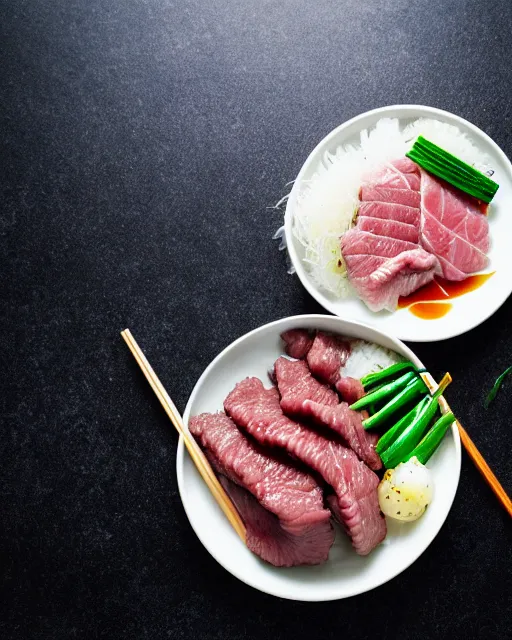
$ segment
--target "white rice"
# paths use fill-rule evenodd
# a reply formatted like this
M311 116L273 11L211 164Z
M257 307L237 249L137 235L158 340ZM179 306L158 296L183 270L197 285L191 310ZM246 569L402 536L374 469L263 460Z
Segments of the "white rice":
M374 128L361 131L359 144L339 146L334 154L326 153L318 170L308 182L301 185L294 207L293 234L304 247L305 255L304 260L313 280L318 286L340 298L354 295L348 281L345 265L341 253L340 238L352 225L358 206L358 193L365 173L385 163L405 155L420 134L483 172L490 167L490 161L463 132L453 125L430 119L420 118L400 130L399 119L383 118L377 122Z
M362 340L352 340L351 343L352 350L351 354L342 370L342 375L359 379L368 374L388 367L396 363L404 360L400 355L393 351L379 345Z

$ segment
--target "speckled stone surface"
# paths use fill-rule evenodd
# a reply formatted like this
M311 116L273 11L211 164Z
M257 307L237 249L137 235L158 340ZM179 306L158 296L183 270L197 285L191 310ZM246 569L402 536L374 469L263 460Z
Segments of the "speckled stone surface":
M1 269L2 370L0 462L1 639L134 638L236 639L441 638L505 638L510 627L511 523L465 455L456 502L441 532L421 558L393 582L365 595L337 603L305 604L281 601L244 586L215 563L192 533L178 496L175 472L176 436L118 334L129 325L181 410L201 371L220 350L244 332L281 316L321 310L286 271L285 259L270 238L281 217L268 208L281 197L313 146L338 123L371 108L394 103L423 103L451 110L480 126L512 156L512 5L509 0L369 0L259 1L246 0L2 1L0 18L2 175ZM512 381L487 412L482 401L496 376L512 362L511 301L482 327L447 343L418 346L417 352L436 374L449 367L457 383L450 396L453 407L508 491L512 492L511 437Z

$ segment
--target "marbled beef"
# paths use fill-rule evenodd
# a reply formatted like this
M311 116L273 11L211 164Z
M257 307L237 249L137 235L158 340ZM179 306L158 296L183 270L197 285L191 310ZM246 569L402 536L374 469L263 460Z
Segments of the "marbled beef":
M284 415L280 406L279 393L276 388L266 389L258 378L246 378L235 387L225 400L224 405L226 411L240 428L244 429L262 445L281 448L319 474L333 489L336 495L335 512L351 538L355 550L361 555L368 555L386 536L386 525L379 508L377 493L378 477L349 449L336 442L330 441L299 423L293 421Z

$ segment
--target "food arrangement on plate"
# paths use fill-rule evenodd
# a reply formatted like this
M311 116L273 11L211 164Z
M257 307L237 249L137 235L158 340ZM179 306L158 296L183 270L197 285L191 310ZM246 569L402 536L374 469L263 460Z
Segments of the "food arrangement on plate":
M373 328L329 316L311 315L285 318L263 326L239 338L213 360L200 377L188 401L183 419L128 328L121 334L180 436L177 459L177 473L180 496L192 527L210 553L231 573L258 589L282 597L303 600L329 600L356 595L386 582L408 567L429 545L445 520L454 498L460 471L460 441L508 513L512 516L512 502L442 396L452 378L447 372L438 385L411 350L400 341ZM493 402L512 367L508 367L496 380L486 400L486 406Z
M472 165L477 164L491 173L490 162L457 127L428 119L418 119L401 131L398 119L380 119L372 130L361 132L360 147L339 148L324 172L308 184L295 210L293 232L306 248L306 257L312 276L320 285L341 298L355 293L372 311L396 311L401 297L406 297L438 278L457 283L487 267L490 242L487 208L499 186ZM425 132L459 155L453 155L417 133Z
M432 108L399 106L384 108L359 116L331 133L312 153L299 174L288 199L284 227L287 246L293 266L309 292L330 311L359 320L379 323L407 339L417 340L442 338L457 333L456 323L445 318L453 308L456 299L483 286L508 259L504 252L502 233L510 230L510 223L500 215L505 201L510 198L512 170L504 154L480 131L456 116ZM486 297L492 298L491 305L500 305L510 292L510 285L500 275ZM427 328L433 337L424 339L417 323L419 319L446 319L444 328ZM471 320L465 321L469 329L495 310L479 309ZM401 309L407 309L417 319L394 318Z
M202 413L189 418L189 429L203 449L247 527L247 545L258 557L275 566L315 565L326 562L336 535L330 518L341 525L358 555L367 556L385 539L387 528L383 514L398 521L411 522L420 518L433 498L433 477L425 465L454 421L451 412L439 417L439 399L450 377L431 395L416 366L393 352L366 341L308 329L291 329L282 334L284 354L276 360L268 374L268 385L254 375L239 381L223 400L224 411ZM381 482L377 473L384 467L388 468Z

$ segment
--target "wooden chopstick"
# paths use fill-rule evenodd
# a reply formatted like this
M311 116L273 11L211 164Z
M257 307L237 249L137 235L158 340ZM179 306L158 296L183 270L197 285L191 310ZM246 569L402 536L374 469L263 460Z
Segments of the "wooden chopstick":
M479 471L507 512L512 518L512 501L508 495L465 430L457 419L455 421L458 428L461 440L466 451ZM428 372L425 372L420 375L431 392L434 392L439 386ZM449 405L443 396L440 396L439 403L443 414L450 412L451 410Z
M179 412L132 335L129 329L125 329L121 334L171 421L182 438L191 458L216 501L243 542L246 543L246 528L238 512L217 478L204 454L185 427L181 416Z

